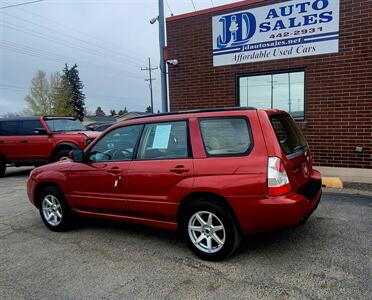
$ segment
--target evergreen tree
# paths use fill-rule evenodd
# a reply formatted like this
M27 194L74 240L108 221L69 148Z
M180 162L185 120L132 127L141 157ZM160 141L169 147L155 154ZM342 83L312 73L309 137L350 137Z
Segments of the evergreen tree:
M106 114L105 113L100 106L98 106L95 113L96 116L105 116Z
M43 116L52 114L53 108L52 102L50 96L50 85L48 80L44 71L39 70L33 78L31 82L31 89L29 94L25 98L26 102L28 103L28 107L25 112L25 113L33 115L38 115Z
M70 69L66 63L63 72L64 72L63 77L67 81L69 86L71 90L71 97L69 103L70 107L71 106L75 116L81 120L83 120L84 116L85 106L85 96L82 90L84 86L82 82L79 77L79 72L76 64L72 67Z
M110 110L110 114L111 116L115 116L116 114L116 110L114 109L112 110Z
M152 113L150 112L152 112L152 108L153 107L149 106L146 108L146 112Z

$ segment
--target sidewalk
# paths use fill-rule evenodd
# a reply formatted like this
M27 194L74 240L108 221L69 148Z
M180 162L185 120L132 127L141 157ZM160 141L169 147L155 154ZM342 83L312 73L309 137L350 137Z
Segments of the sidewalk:
M342 168L326 167L314 166L315 169L321 172L323 178L324 177L333 177L340 178L343 183L352 183L372 185L372 169L368 169L346 168Z

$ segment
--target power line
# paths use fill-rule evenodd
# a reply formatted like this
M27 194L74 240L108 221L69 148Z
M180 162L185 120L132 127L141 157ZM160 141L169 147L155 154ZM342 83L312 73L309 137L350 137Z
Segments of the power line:
M169 11L170 11L172 17L174 15L172 10L169 4L168 0L166 0L166 4Z
M81 34L100 43L100 45L105 44L107 49L107 45L108 45L116 49L116 48L120 48L126 51L133 53L133 55L137 56L139 54L138 53L126 48L123 48L121 44L115 43L115 44L111 41L103 40L98 38L94 35L83 31L73 26L70 26L66 24L57 21L53 19L49 18L44 15L41 15L30 11L26 9L18 8L17 9L22 11L26 13L28 15L33 15L44 21L48 21L48 22L56 24L59 26L63 27L64 29L68 28L74 32L80 33ZM143 62L144 61L136 59L142 64ZM114 51L115 50L109 49L110 51ZM126 56L134 58L131 56L127 55Z
M6 41L0 41L0 48L13 52L49 61L56 63L56 62L62 64L66 63L66 59L72 61L76 62L76 59L63 56L50 52L33 48L10 42ZM138 75L130 72L126 72L131 76L118 72L110 66L105 65L105 66L85 61L79 61L81 64L95 67L101 68L104 75L119 76L123 78L130 79L143 80ZM111 69L117 72L108 72L107 69Z
M38 38L56 43L67 47L68 48L73 48L82 51L86 54L86 53L100 57L106 59L104 60L111 59L116 63L131 64L132 67L137 67L137 69L140 65L136 63L128 61L126 62L120 62L116 60L106 53L95 50L90 49L90 48L79 45L73 44L71 42L58 38L56 38L50 35L26 28L22 26L16 25L9 22L3 21L2 23L4 27L8 27L8 28L34 36Z
M86 96L96 97L107 98L120 99L129 101L133 101L144 100L143 98L131 97L126 97L107 95L93 94L87 93ZM29 91L30 89L30 87L14 85L0 84L0 89L10 90L14 89L14 91L21 92L22 90L26 90Z
M192 0L190 0L193 6L194 10L195 11L196 11L196 7L194 1Z
M155 78L152 78L152 71L159 69L157 68L159 67L152 68L151 65L151 58L149 58L148 61L148 67L144 68L141 68L142 71L148 71L149 73L149 78L144 80L149 82L150 93L151 103L151 111L153 114L153 88L152 83Z
M0 9L4 9L14 7L26 5L30 4L45 1L43 0L38 0L34 1L31 1L17 4L11 5L0 7Z
M54 30L46 26L41 25L33 22L29 20L19 17L6 13L5 15L15 18L22 21L36 26L45 30L47 30L51 32L60 34L61 35L71 39L88 45L93 47L102 49L102 50L107 52L110 55L114 54L121 57L121 59L123 59L130 60L133 64L142 63L142 61L125 54L117 52L114 50L109 49L82 39L73 36L62 32L60 31ZM17 25L12 25L15 26Z

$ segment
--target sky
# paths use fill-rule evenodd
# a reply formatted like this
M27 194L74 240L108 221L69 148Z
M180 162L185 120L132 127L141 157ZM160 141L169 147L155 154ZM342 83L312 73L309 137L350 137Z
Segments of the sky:
M158 24L151 25L149 20L158 15L158 0L43 0L45 1L0 10L0 115L24 111L27 105L24 99L30 88L31 79L39 69L44 71L49 75L63 69L65 62L70 66L77 64L84 87L86 105L88 112L94 112L99 105L107 114L112 109L118 110L126 108L131 111L144 111L150 103L149 83L145 81L149 72L141 71L141 67L146 67L150 56L153 66L159 66ZM165 16L177 15L194 11L194 4L196 10L208 8L234 2L238 0L166 0L165 5ZM161 108L160 71L153 71L154 112ZM0 7L31 1L29 0L0 0Z

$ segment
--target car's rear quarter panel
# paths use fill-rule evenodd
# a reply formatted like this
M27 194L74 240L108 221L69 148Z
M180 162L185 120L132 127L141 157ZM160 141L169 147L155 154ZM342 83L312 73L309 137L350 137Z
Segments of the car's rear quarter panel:
M193 192L211 192L222 196L229 202L233 209L239 222L243 232L248 232L254 224L256 211L254 209L257 203L266 199L267 191L266 175L267 161L267 151L256 109L251 111L225 113L222 117L235 116L243 116L248 118L251 129L253 141L253 147L248 155L224 157L207 157L204 150L200 158L194 159L195 179L194 181ZM200 140L197 144L200 145ZM201 138L199 134L198 138Z

